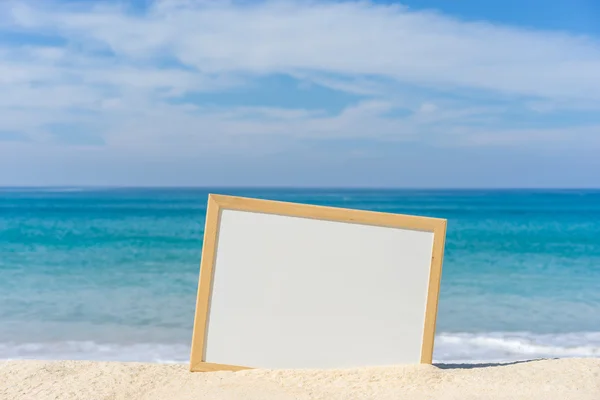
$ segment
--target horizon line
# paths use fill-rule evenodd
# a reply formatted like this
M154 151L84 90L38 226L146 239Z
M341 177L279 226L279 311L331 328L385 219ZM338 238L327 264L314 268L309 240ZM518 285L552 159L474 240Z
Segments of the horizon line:
M299 186L259 185L248 186L234 185L229 186L195 185L167 186L153 185L23 185L19 186L9 185L0 185L0 190L5 189L218 189L244 189L267 190L271 189L286 190L300 189L311 190L329 190L333 189L338 190L559 190L563 191L578 190L600 190L600 187L524 187L511 187L507 186L497 187L462 187L458 186L454 187L439 187L429 186L425 187L403 186Z

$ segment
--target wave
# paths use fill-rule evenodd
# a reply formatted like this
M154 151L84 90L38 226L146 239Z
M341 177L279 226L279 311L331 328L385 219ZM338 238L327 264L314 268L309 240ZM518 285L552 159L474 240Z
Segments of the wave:
M19 360L24 359L47 360L77 360L100 361L143 362L162 363L187 363L189 359L190 345L176 344L144 343L125 344L111 343L98 343L91 341L65 341L61 342L16 343L12 342L0 343L0 360Z
M600 332L586 332L551 334L541 334L526 332L494 332L490 333L441 333L436 336L435 342L434 357L437 362L449 363L498 362L510 362L528 359L549 358L563 358L600 357Z
M569 333L561 334L537 334L525 332L498 332L494 333L440 333L436 336L434 354L434 363L454 364L459 363L497 363L546 358L559 358L600 357L600 332ZM91 341L64 341L60 342L19 343L13 342L0 343L0 360L36 359L41 360L82 360L169 363L188 363L190 349L188 344L142 343L99 343Z

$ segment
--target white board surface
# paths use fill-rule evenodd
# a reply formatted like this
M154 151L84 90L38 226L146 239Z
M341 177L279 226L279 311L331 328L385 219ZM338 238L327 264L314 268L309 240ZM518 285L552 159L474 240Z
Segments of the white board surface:
M342 368L374 365L411 364L420 362L434 236L432 232L224 209L220 217L213 275L213 284L207 326L205 362L265 368Z

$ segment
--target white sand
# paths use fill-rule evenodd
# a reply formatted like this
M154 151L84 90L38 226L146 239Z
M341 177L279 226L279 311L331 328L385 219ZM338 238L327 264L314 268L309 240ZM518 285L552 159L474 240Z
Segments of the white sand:
M91 400L100 399L159 399L163 400L204 399L218 400L233 399L329 399L413 399L417 400L448 399L481 399L600 400L600 359L563 359L534 361L510 365L470 368L441 368L429 365L320 371L316 370L289 371L250 370L239 372L189 373L186 365L175 365L66 361L53 362L37 361L0 361L0 399L12 400L79 399Z

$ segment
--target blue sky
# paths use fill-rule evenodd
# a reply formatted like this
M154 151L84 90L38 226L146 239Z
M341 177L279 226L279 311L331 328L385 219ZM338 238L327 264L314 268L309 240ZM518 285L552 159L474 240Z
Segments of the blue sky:
M588 0L480 1L249 1L186 0L121 2L73 1L3 1L0 9L0 185L303 186L452 187L600 187L600 2Z

